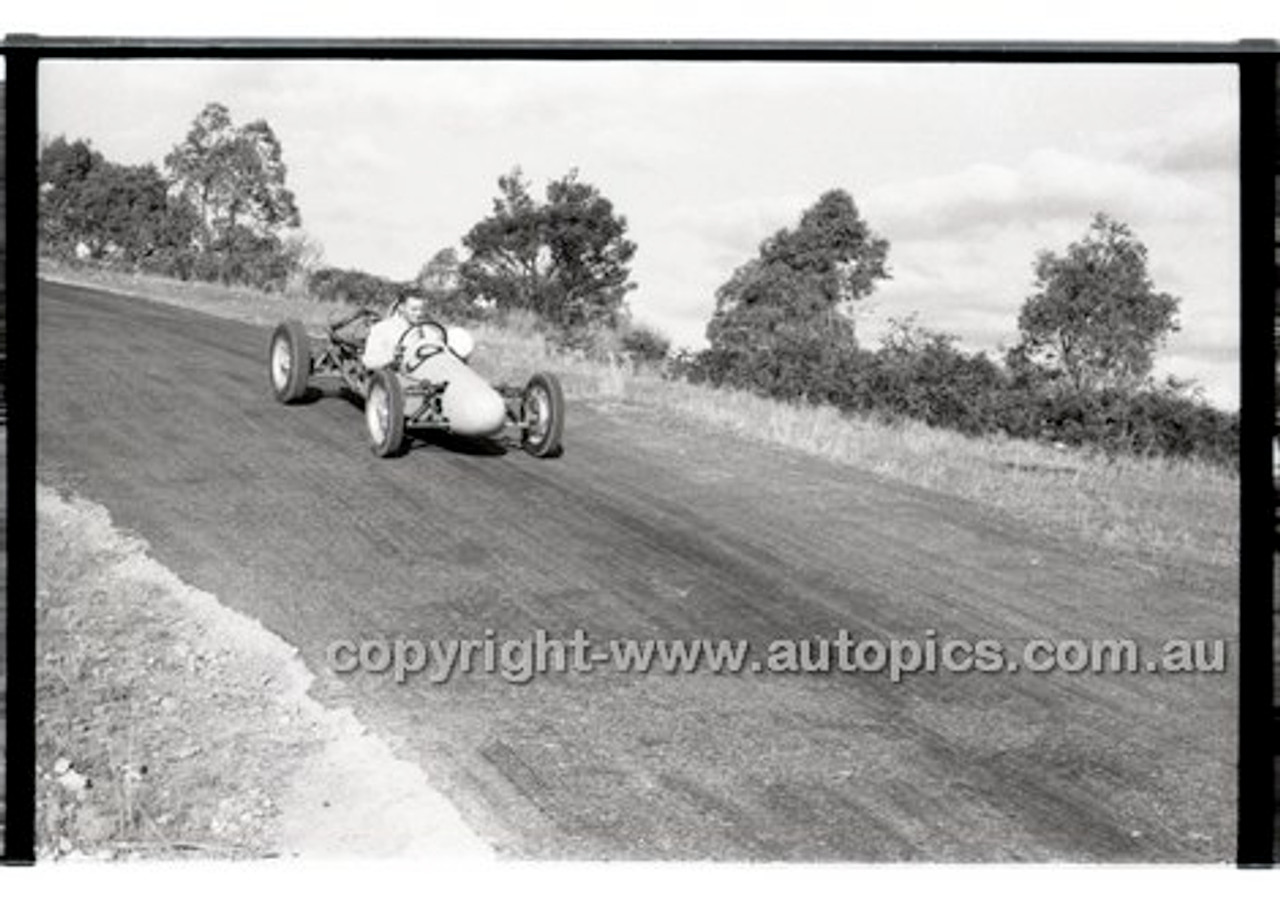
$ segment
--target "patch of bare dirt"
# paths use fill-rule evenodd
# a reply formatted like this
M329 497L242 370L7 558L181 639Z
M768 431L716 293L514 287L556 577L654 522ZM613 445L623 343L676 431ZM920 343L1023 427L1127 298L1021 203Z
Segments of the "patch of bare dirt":
M145 542L120 535L103 508L83 500L67 500L44 486L38 487L37 596L37 854L40 859L232 858L239 859L340 854L345 856L490 857L490 847L465 826L451 805L430 787L419 766L398 758L349 713L324 708L306 694L312 678L293 648L255 622L220 605L214 597L186 585L147 555Z

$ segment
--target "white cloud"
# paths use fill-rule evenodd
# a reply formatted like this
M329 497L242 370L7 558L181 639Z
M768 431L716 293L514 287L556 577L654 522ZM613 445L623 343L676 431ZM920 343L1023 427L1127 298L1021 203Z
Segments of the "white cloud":
M1201 175L1213 173L1234 181L1238 171L1238 139L1239 118L1235 80L1233 71L1228 84L1202 98L1161 113L1156 123L1095 137L1097 148L1105 155L1125 159L1156 170Z
M954 173L876 188L868 197L868 206L889 236L908 240L936 237L964 237L976 242L993 232L1011 228L1028 228L1054 221L1087 222L1095 212L1106 211L1123 220L1196 221L1225 214L1223 198L1208 189L1181 176L1162 173L1130 163L1094 158L1048 148L1035 151L1014 167L979 164Z
M682 344L699 344L718 287L775 230L794 223L825 189L849 189L871 226L891 240L890 270L861 336L871 338L887 318L919 310L926 325L959 334L964 345L990 347L1013 336L1037 249L1060 249L1083 234L1092 213L1102 209L1129 223L1149 248L1157 285L1183 298L1184 332L1169 349L1183 368L1207 367L1235 354L1236 292L1235 72L1218 66L845 65L455 62L51 63L42 71L41 124L92 140L113 159L159 161L209 99L227 102L238 122L265 116L280 137L306 229L325 246L333 263L402 278L488 213L498 176L518 162L538 188L575 165L627 215L636 242L634 311Z

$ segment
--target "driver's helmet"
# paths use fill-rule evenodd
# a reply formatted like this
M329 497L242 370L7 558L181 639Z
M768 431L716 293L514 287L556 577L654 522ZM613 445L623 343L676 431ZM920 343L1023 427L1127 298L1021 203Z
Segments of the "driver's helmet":
M405 317L410 323L415 325L420 324L427 320L428 310L428 301L421 296L409 295L402 302L400 308Z

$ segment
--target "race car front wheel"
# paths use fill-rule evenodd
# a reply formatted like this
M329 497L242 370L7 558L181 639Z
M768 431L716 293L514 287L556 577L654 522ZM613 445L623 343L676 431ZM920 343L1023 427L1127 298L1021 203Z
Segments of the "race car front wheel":
M536 457L542 458L559 456L563 451L561 441L564 419L564 397L559 381L554 375L547 373L537 373L527 382L522 399L522 445L525 451Z
M311 370L310 340L303 325L294 319L280 324L274 331L269 348L269 372L273 392L277 400L283 403L291 403L301 399L305 395Z
M372 449L377 456L385 458L400 455L404 446L404 401L402 388L395 373L387 369L380 369L371 376L368 387L365 406L366 424Z

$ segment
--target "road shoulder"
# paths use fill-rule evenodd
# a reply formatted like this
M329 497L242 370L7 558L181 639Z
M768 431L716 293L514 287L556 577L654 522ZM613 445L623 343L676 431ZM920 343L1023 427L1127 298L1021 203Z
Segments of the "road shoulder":
M213 596L190 587L148 556L146 542L121 535L101 506L37 487L37 844L41 859L345 857L490 858L493 850L471 830L415 764L397 758L386 743L366 731L349 711L325 708L307 694L313 678L291 646L256 622L221 605Z

